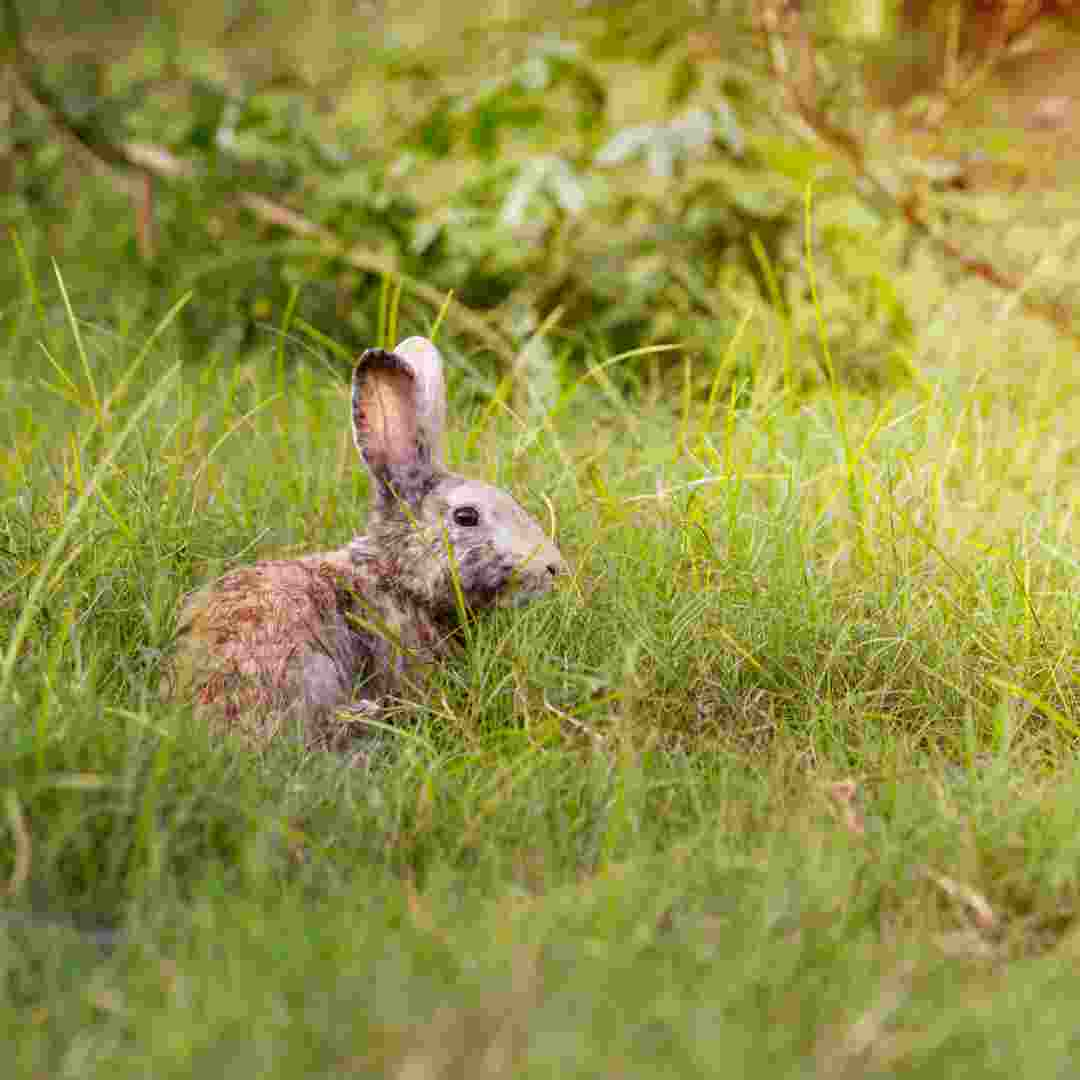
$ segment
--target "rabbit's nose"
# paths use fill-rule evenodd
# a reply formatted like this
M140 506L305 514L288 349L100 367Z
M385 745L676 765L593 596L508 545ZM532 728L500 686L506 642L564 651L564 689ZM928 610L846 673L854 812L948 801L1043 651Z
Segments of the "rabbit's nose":
M566 572L567 568L565 561L560 560L558 561L550 561L546 564L546 568L549 574L552 578L556 578L561 574Z

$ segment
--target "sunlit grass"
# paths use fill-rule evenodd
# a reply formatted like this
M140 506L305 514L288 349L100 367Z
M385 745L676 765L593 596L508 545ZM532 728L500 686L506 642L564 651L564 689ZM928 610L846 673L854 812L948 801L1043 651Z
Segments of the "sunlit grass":
M158 669L181 593L242 560L336 546L364 525L367 485L347 432L346 364L282 315L262 348L177 369L169 332L126 317L87 325L54 283L39 279L14 307L0 370L5 401L0 486L2 669L0 844L5 995L0 1018L18 1075L186 1075L246 1068L264 1075L715 1075L719 1068L763 1073L1040 1075L1069 1068L1076 890L1080 887L1080 778L1076 770L1079 468L1071 426L1080 380L1065 349L1024 352L1024 330L1003 336L972 300L912 289L928 320L905 385L870 396L835 380L826 394L799 398L786 378L785 330L765 306L745 314L738 347L753 358L753 383L717 391L692 362L644 405L608 377L621 358L599 356L541 412L516 409L510 392L479 401L465 346L442 328L451 382L451 461L514 489L542 520L555 522L573 579L550 601L486 620L422 705L392 710L378 739L347 756L308 753L286 742L261 755L212 739L184 713L157 701ZM427 329L438 317L387 291L380 319L388 339Z

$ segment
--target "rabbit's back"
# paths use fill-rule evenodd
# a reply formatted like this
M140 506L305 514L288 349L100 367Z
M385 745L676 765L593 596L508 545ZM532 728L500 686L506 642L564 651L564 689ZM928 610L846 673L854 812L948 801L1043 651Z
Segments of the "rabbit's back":
M172 694L193 701L199 710L228 728L253 728L247 733L261 739L274 733L261 729L270 723L277 731L292 718L302 725L349 702L357 682L371 666L371 651L364 636L351 625L348 616L356 585L347 555L337 552L294 560L270 560L235 569L187 599L180 616L180 641L170 674Z

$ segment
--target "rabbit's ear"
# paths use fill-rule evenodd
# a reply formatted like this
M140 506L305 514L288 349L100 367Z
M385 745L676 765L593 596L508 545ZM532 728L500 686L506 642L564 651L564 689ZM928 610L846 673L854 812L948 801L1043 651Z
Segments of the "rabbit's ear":
M363 354L354 370L352 382L352 425L355 444L370 469L377 474L391 468L421 465L431 455L422 445L418 423L417 395L417 380L412 370L395 354L381 349L370 349Z
M365 351L354 371L352 385L352 416L354 440L369 468L378 469L388 466L418 465L441 466L443 461L442 446L446 412L446 402L441 357L437 349L426 339L414 337L402 342L393 353L377 349Z
M414 336L403 341L393 350L410 368L416 379L416 418L419 438L426 448L431 463L441 467L443 463L443 447L447 408L442 356L432 342L420 336Z

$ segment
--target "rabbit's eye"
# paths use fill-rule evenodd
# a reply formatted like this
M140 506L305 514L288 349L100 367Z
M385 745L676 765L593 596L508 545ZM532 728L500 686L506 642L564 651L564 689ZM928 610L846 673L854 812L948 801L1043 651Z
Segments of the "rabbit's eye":
M470 506L462 506L454 509L452 515L454 523L460 526L467 527L476 527L479 523L480 517L479 512L476 507Z

